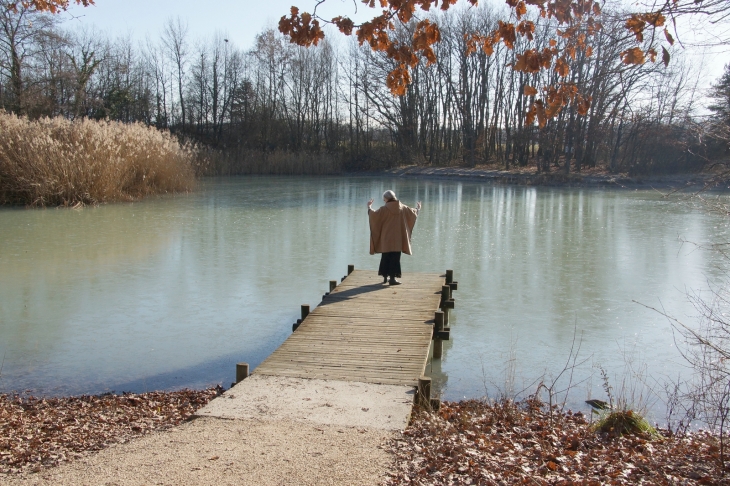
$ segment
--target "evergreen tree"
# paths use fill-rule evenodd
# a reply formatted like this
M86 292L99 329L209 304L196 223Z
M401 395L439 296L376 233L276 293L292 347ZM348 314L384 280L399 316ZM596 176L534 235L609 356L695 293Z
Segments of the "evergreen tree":
M726 124L730 125L730 64L726 64L724 68L725 69L723 74L716 84L713 85L709 96L715 101L708 108L715 113L720 120Z

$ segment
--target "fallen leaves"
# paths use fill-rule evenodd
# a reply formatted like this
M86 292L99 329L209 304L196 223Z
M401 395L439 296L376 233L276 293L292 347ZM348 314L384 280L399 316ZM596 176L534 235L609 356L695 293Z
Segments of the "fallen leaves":
M176 425L190 417L195 410L206 404L219 393L215 388L201 391L184 390L173 392L153 392L141 394L111 394L57 398L39 398L31 396L0 395L0 473L11 473L51 466L79 457L85 452L100 450L113 443L126 441L132 438Z
M392 485L406 484L427 485L450 484L582 484L586 485L673 484L730 484L721 471L715 437L703 431L682 437L669 437L653 440L648 436L629 436L618 438L594 432L581 413L553 411L552 416L541 404L534 401L490 403L474 400L456 402L445 402L438 413L420 412L414 414L413 423L389 445L397 460L385 484Z

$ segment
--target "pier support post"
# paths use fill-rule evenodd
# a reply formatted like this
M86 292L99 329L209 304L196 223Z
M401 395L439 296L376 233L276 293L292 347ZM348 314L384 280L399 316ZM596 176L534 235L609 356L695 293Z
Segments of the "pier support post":
M308 305L301 305L301 318L297 320L297 322L293 324L292 328L292 332L296 331L297 329L308 315L310 311L310 306Z
M436 311L435 315L434 324L434 335L438 335L438 332L443 331L444 327L444 318L447 314L442 311ZM441 359L443 351L443 340L436 337L433 341L433 359Z
M347 266L349 267L348 268L347 273L349 275L354 271L355 267L355 266L351 264Z
M442 304L448 302L451 298L451 290L450 286L446 285L442 286L441 298Z
M431 405L431 383L432 381L430 377L420 376L418 381L417 400L417 404L421 407L426 409L430 409Z
M335 280L330 280L329 283L329 291L330 293L335 289L337 285L337 281Z
M446 283L450 288L452 292L457 290L458 288L458 282L454 281L453 278L453 270L446 270L446 277L445 279Z
M236 384L240 382L249 376L249 363L236 363Z

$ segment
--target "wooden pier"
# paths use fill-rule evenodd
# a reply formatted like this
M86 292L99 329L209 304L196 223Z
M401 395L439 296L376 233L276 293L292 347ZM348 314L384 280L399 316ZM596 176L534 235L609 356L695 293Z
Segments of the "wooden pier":
M450 293L458 287L451 271L441 274L407 273L398 286L383 284L383 278L374 271L354 270L351 265L339 286L336 281L330 281L330 290L315 309L309 313L309 306L302 306L302 318L295 325L293 334L259 366L255 369L254 374L397 385L419 386L426 399L430 394L430 380L423 376L433 341L435 358L441 358L442 341L449 338L448 311L455 305ZM236 376L238 381L246 376Z

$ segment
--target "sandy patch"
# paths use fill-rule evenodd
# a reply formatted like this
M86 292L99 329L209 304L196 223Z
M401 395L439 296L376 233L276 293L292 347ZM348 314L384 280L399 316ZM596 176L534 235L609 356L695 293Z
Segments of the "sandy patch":
M100 452L59 467L33 474L0 477L0 483L11 485L219 485L378 485L391 464L391 458L385 449L385 442L397 433L381 429L305 423L293 420L227 419L201 417L169 431L155 433L125 444L118 444Z
M407 425L413 403L414 388L409 386L371 384L367 383L281 377L253 374L195 413L199 416L246 419L256 418L268 420L275 419L296 420L311 423L357 427L368 427L391 430L403 430Z

